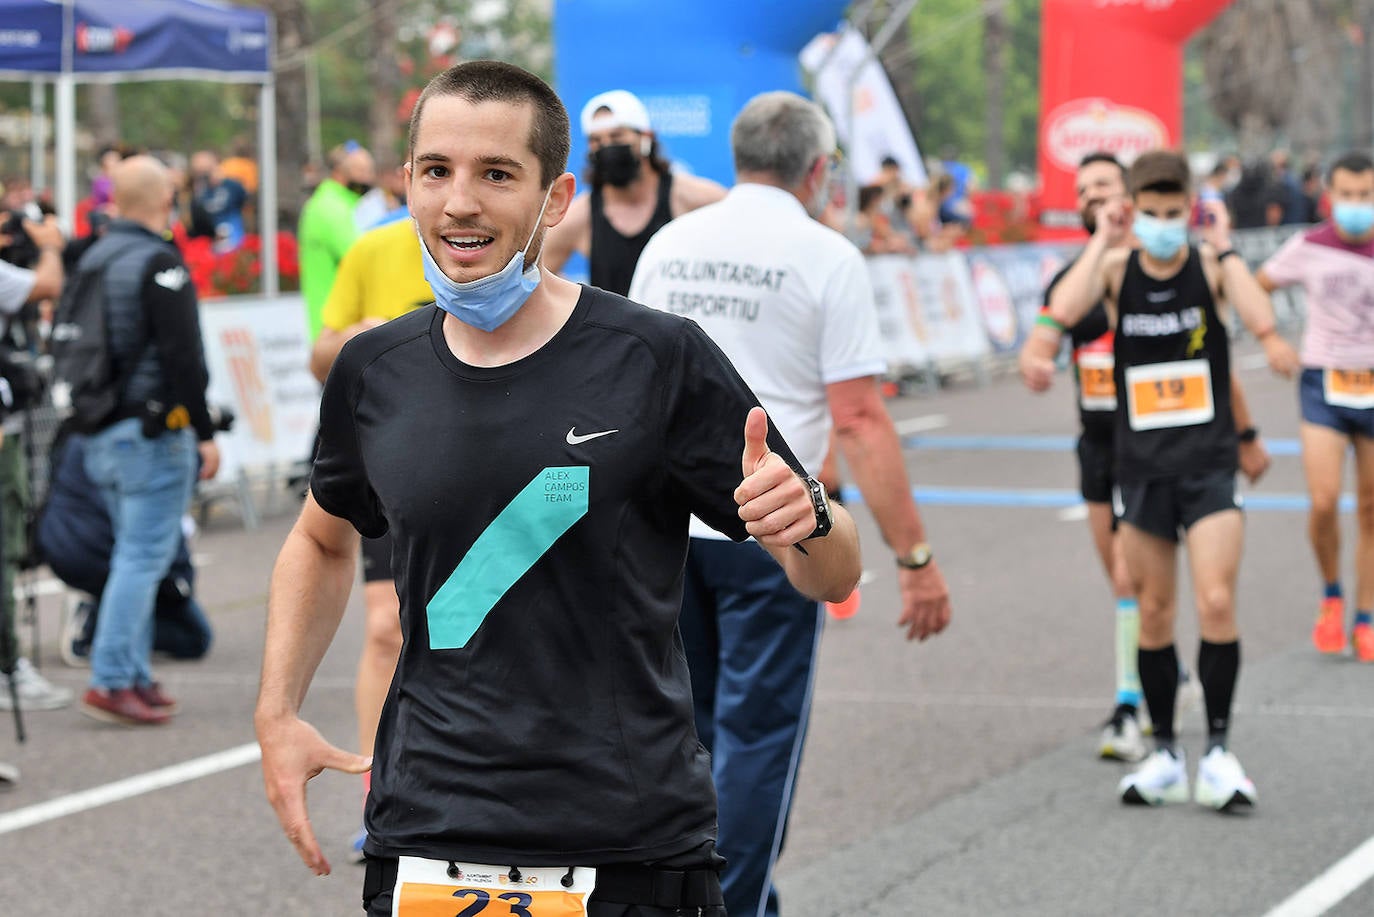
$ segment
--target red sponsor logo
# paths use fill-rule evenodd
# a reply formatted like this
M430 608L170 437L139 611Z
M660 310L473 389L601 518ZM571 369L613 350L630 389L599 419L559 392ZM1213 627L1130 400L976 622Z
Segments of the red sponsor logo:
M77 25L75 39L78 52L89 54L123 53L129 47L135 36L131 30L122 26L109 27L88 25L83 23Z
M1113 153L1126 164L1141 153L1167 145L1168 137L1165 125L1155 114L1143 109L1117 104L1102 98L1084 98L1070 101L1056 108L1046 120L1043 139L1050 158L1059 167L1068 171L1076 170L1083 157L1091 152L1102 151Z

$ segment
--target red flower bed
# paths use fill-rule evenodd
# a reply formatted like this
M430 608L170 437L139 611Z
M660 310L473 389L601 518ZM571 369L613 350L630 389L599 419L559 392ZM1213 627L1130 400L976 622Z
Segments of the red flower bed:
M204 299L230 295L261 292L261 256L262 242L257 234L247 234L241 245L233 251L218 253L213 250L213 240L205 237L177 239L199 296ZM285 231L277 233L276 246L280 291L299 289L299 267L297 243L293 235Z

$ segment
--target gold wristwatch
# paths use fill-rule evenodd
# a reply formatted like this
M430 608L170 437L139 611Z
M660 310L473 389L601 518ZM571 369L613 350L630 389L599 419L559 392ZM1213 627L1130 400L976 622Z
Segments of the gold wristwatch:
M933 559L933 553L931 548L925 541L917 544L904 554L897 555L896 560L899 567L916 570L922 569L930 564Z

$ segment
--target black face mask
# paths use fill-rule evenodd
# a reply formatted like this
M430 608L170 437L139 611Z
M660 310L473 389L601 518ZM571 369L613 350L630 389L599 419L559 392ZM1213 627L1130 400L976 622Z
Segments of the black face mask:
M589 154L592 184L596 186L607 184L617 187L626 187L638 177L641 166L640 158L629 144L617 144L602 147L594 153Z
M347 188L360 196L364 195L372 189L374 185L363 182L351 181L347 183Z

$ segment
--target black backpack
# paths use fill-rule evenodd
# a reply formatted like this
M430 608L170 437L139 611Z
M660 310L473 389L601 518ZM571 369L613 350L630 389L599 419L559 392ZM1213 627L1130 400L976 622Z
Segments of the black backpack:
M116 374L107 339L107 319L106 274L113 261L135 246L112 247L95 259L83 258L74 276L67 277L54 315L50 343L53 365L52 401L65 425L74 432L93 433L106 426L113 417L136 360L123 372Z

